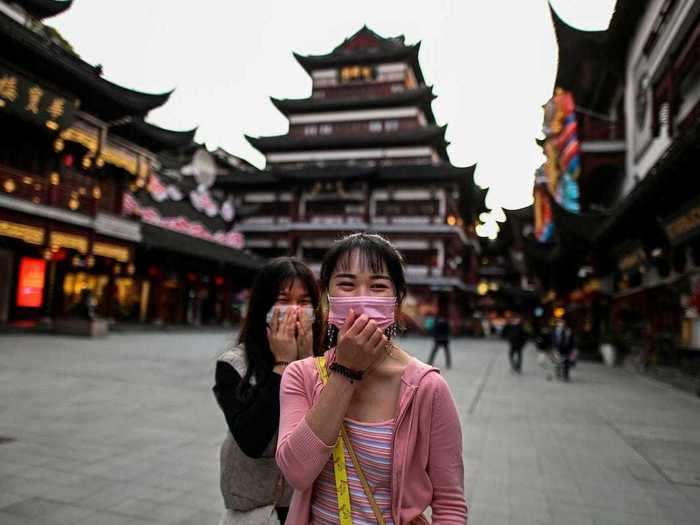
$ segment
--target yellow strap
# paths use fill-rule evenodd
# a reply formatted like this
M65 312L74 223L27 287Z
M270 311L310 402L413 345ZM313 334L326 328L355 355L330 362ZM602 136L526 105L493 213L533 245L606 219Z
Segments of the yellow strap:
M342 436L339 435L333 450L333 460L340 525L352 525L350 497L345 458L345 448ZM325 357L322 356L315 359L315 361L319 374L324 385L328 382L328 374Z

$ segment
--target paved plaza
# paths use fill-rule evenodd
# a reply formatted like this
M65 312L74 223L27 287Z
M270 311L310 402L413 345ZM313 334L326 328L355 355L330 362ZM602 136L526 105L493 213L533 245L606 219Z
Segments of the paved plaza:
M222 506L218 486L218 447L226 428L211 392L215 357L231 337L222 333L114 334L102 340L41 336L0 336L0 524L168 524L217 525ZM464 456L471 525L530 524L696 524L700 522L700 400L682 392L624 371L586 363L577 366L570 384L547 381L531 347L527 348L523 375L509 372L504 342L460 339L453 342L454 369L445 372L459 406L464 432ZM426 359L430 341L411 337L402 344L419 358Z

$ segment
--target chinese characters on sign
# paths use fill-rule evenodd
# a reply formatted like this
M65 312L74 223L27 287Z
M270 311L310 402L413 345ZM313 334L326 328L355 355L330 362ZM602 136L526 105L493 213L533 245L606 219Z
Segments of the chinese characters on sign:
M0 66L0 111L8 111L20 117L45 127L52 131L67 127L73 122L78 105L78 100L69 100L4 67Z

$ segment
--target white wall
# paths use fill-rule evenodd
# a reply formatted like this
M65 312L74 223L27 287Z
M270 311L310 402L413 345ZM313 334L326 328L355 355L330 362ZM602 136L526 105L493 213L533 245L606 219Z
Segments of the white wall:
M657 17L665 0L653 0L641 20L631 44L626 61L625 90L626 133L628 145L626 159L626 176L623 186L623 194L630 192L636 185L635 177L640 181L646 176L673 141L669 137L666 129L662 129L658 137L653 137L651 132L652 114L652 86L664 74L669 54L682 44L681 39L700 10L700 3L695 0L680 0L673 10L662 33L658 38L653 50L647 58L643 54L643 48L652 30ZM643 129L637 125L637 97L639 93L639 79L644 74L648 75L647 106Z

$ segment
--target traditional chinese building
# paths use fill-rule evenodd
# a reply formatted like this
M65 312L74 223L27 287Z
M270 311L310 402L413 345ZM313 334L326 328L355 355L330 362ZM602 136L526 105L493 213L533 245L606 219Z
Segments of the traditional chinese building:
M591 346L613 341L621 349L632 354L646 366L675 366L687 370L697 370L700 344L698 325L700 248L697 214L700 187L694 177L684 177L700 159L698 138L700 90L698 71L700 43L700 4L682 0L618 1L607 31L578 31L551 11L559 48L559 59L556 86L572 97L579 158L576 181L580 190L578 211L566 207L543 171L539 188L550 210L551 238L539 238L537 210L534 215L535 234L524 242L526 264L536 278L543 298L577 313L579 328L590 336ZM565 124L538 143L547 149L547 140L554 138L557 155L569 137Z
M202 279L233 289L230 279L218 282L217 275L255 266L249 257L242 255L240 242L236 247L208 230L191 230L184 236L162 240L170 223L163 221L158 225L127 214L122 204L152 183L150 177L162 169L162 159L174 158L193 144L194 130L179 132L159 128L143 120L151 110L165 104L170 94L148 94L122 87L102 77L101 68L84 62L61 36L43 21L69 8L71 1L37 0L18 0L11 2L0 1L0 159L0 323L46 319L69 315L81 298L83 290L90 290L97 301L97 314L113 320L160 320L158 305L167 291L160 281L183 282L196 266L199 270L191 281ZM186 299L176 301L178 312L160 319L166 322L184 322L189 304ZM149 272L154 264L167 279L151 279ZM179 284L177 293L187 296L191 291ZM191 246L188 254L182 255L183 246ZM180 265L180 258L191 260ZM189 319L201 320L201 314ZM222 258L219 248L228 256Z
M235 174L219 180L217 185L239 195L238 209L247 210L237 226L246 236L247 247L263 256L296 254L317 270L322 257L334 240L349 232L368 231L380 233L390 239L405 256L410 291L406 310L418 318L435 314L440 306L437 296L442 296L442 307L456 318L471 306L475 278L475 253L479 250L473 226L483 206L484 192L473 183L474 166L462 168L451 165L447 152L446 127L438 125L430 105L435 96L424 79L418 58L420 44L407 45L403 37L385 38L364 27L328 54L311 56L293 55L312 79L312 95L304 99L272 99L273 104L289 119L289 132L283 136L247 137L250 143L266 156L266 169L260 174Z

